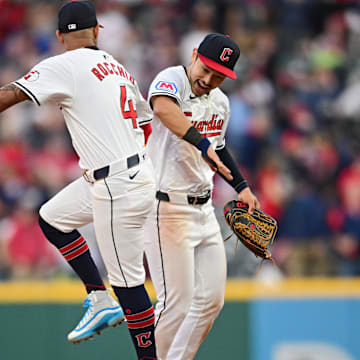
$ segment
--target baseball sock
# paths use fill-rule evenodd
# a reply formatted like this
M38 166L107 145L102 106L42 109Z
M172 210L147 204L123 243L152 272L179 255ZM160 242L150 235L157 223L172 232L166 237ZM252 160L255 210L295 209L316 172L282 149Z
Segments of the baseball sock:
M154 332L154 321L155 323L154 309L151 303L145 288L143 284L132 288L120 287L112 286L117 297L123 309L129 331L137 353L138 359L143 360L157 360Z
M39 215L39 225L47 239L57 248L65 259L80 278L85 285L87 293L89 293L94 290L105 290L105 286L103 282L96 266L92 258L87 244L85 240L76 229L69 233L65 233L58 230L49 224Z

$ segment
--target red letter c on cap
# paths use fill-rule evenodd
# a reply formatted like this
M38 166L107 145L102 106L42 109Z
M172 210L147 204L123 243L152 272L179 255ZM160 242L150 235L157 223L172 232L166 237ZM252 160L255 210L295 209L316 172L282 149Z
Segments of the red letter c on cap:
M224 48L221 55L220 54L220 58L223 62L227 62L231 59L230 58L229 56L233 53L233 50L229 48Z

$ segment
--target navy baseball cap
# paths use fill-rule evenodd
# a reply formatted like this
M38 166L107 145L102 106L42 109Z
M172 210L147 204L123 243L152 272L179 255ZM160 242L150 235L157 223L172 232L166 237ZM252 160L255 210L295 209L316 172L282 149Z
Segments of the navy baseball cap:
M198 56L201 61L207 66L212 69L217 71L231 78L232 79L236 79L236 74L233 70L236 63L240 55L240 50L238 46L228 35L224 35L219 33L211 33L205 37L198 47Z
M58 30L62 33L67 33L84 29L93 27L98 24L96 16L96 12L95 8L91 2L87 1L73 1L66 4L59 10L58 17Z

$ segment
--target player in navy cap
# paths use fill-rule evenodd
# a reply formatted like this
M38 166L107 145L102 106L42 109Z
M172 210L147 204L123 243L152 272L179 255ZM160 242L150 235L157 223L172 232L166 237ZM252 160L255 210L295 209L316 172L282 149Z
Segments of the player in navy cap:
M250 212L259 207L259 202L249 187L228 150L225 141L225 134L230 116L229 99L219 88L227 76L235 80L236 76L234 69L240 54L239 47L232 39L222 34L214 33L206 36L197 49L193 50L191 62L188 66L174 66L161 71L154 79L149 89L148 99L154 111L153 134L149 140L148 151L156 171L157 200L145 229L146 251L150 272L157 294L155 337L159 358L168 360L193 359L200 345L210 330L223 305L226 280L226 262L223 242L211 199L214 170L218 172L236 192L238 199L248 204Z
M73 1L66 4L59 10L58 17L58 29L60 33L67 33L84 29L95 27L98 23L96 15L96 11L93 5L88 1ZM101 27L103 25L98 25Z
M197 50L198 56L201 62L210 68L232 79L236 79L236 74L234 70L234 67L240 55L240 50L237 44L228 36L224 36L223 34L214 33L206 36L199 46Z
M57 37L67 50L62 54L44 60L38 64L25 76L0 89L0 112L24 100L30 100L39 106L48 101L58 104L70 133L83 175L68 185L43 205L40 210L39 224L46 237L59 251L83 282L88 294L84 303L87 310L78 325L68 334L68 340L75 343L91 338L105 328L119 324L126 318L129 331L139 359L157 359L154 335L154 309L144 286L145 272L143 264L144 242L144 223L155 199L154 177L152 165L145 153L146 136L153 114L143 97L133 76L107 52L98 49L97 42L99 27L94 6L88 1L76 1L65 4L59 11ZM99 248L107 270L109 281L122 307L116 302L106 289L90 253L86 240L77 229L93 222Z

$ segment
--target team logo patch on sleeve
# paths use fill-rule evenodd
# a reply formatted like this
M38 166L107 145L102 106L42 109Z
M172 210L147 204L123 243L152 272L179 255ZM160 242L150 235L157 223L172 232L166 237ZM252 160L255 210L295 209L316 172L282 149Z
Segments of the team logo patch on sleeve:
M39 78L40 74L37 70L33 71L32 71L25 75L24 78L27 81L31 82L35 81Z
M159 81L155 86L155 89L159 90L163 90L173 94L176 94L177 92L178 91L176 86L175 83L163 81Z

